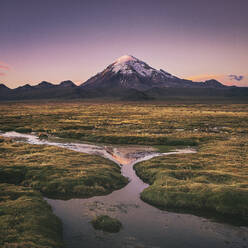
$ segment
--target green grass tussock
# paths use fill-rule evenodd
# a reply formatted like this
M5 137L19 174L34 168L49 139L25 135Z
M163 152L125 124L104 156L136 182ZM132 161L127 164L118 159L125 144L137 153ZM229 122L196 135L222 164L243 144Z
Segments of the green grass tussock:
M102 215L95 217L91 222L91 223L95 229L113 233L119 232L122 227L122 225L120 221L119 220L106 215Z
M145 181L151 185L142 192L141 197L144 201L161 208L195 211L209 211L217 214L235 216L248 223L248 136L239 136L231 137L224 140L204 144L199 147L198 153L192 154L171 155L162 157L157 157L150 160L135 165L136 173Z
M119 166L108 160L100 157L76 152L65 149L43 145L37 146L21 143L16 143L6 139L5 142L0 143L1 154L0 155L0 182L9 183L30 187L41 192L45 195L54 198L61 198L84 197L107 194L126 185L128 181L126 178L121 175Z
M62 235L62 225L60 221L52 212L50 207L38 192L31 189L31 188L2 183L0 186L0 247L7 248L59 248L63 248Z

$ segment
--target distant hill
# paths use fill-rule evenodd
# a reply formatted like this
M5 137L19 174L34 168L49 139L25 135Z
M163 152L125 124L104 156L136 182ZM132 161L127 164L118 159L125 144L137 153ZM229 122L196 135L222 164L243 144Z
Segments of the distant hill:
M130 55L124 55L108 66L101 72L92 77L85 82L78 86L69 80L64 81L57 85L44 81L34 86L27 84L14 89L10 89L3 84L0 84L0 101L13 100L11 101L20 100L63 99L102 99L131 101L164 100L168 100L172 99L179 100L195 100L200 101L204 99L239 101L248 101L248 88L242 87L226 86L214 79L203 82L192 82L194 81L179 78L161 69L159 70L153 68L146 63Z

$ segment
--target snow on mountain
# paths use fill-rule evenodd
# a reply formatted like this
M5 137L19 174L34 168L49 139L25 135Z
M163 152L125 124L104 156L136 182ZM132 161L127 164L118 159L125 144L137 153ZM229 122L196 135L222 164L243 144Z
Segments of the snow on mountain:
M162 69L158 70L150 66L146 63L140 60L133 56L129 55L124 55L115 60L113 63L108 66L101 72L92 77L79 86L85 89L106 89L110 90L117 89L133 89L137 90L142 91L148 90L154 88L197 88L202 87L209 88L221 87L215 83L211 82L203 83L197 82L193 82L189 80L182 79L172 75Z
M162 78L175 78L175 77L168 73L162 70L157 70L151 67L147 64L131 55L126 55L119 57L111 66L111 70L116 73L119 73L128 75L134 73L136 73L140 75L138 76L145 77L150 77L155 75L159 75Z

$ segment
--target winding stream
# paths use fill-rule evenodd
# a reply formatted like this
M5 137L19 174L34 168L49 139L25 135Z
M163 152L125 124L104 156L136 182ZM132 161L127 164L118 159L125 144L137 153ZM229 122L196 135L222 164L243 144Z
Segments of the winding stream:
M243 227L233 226L229 224L217 223L207 219L188 214L181 214L170 212L160 210L140 200L140 194L148 185L136 176L132 166L138 162L150 159L156 156L184 153L191 153L195 151L188 149L176 150L172 152L162 154L155 151L152 147L130 146L100 146L88 144L59 142L45 140L41 140L37 137L33 135L20 134L15 132L8 132L0 135L7 137L20 138L27 143L34 144L39 144L52 145L73 150L79 152L100 155L117 163L122 166L121 169L123 175L129 178L130 182L123 188L105 196L99 196L86 199L56 200L46 198L47 202L51 205L54 212L63 222L63 231L65 243L68 248L118 248L124 247L129 248L133 247L140 248L191 248L228 247L243 248L248 247L248 227ZM94 230L89 222L94 216L100 214L106 214L119 219L123 223L123 228L118 234L110 234Z

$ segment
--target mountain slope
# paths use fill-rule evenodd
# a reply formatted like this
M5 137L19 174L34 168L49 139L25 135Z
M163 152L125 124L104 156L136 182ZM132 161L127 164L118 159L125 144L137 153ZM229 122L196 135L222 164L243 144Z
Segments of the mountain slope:
M130 55L124 55L116 60L102 71L91 78L79 86L75 85L71 80L64 81L57 85L44 81L34 86L27 84L14 89L10 89L4 85L0 83L0 101L13 100L24 100L57 99L88 99L138 101L151 100L186 100L199 101L214 100L221 101L224 99L230 101L248 101L248 88L234 87L226 86L213 79L203 82L195 82L177 77L163 70L159 70L155 69L144 62Z
M104 70L91 78L84 83L79 86L86 89L100 88L98 89L125 88L134 89L142 91L148 90L152 88L164 88L168 87L179 88L200 88L204 87L215 88L226 87L215 80L210 80L203 83L191 82L193 81L178 78L163 70L157 70L153 68L144 62L132 56L128 55L124 55L115 61Z
M10 88L9 88L5 85L1 83L0 84L0 92L5 92L10 91Z

